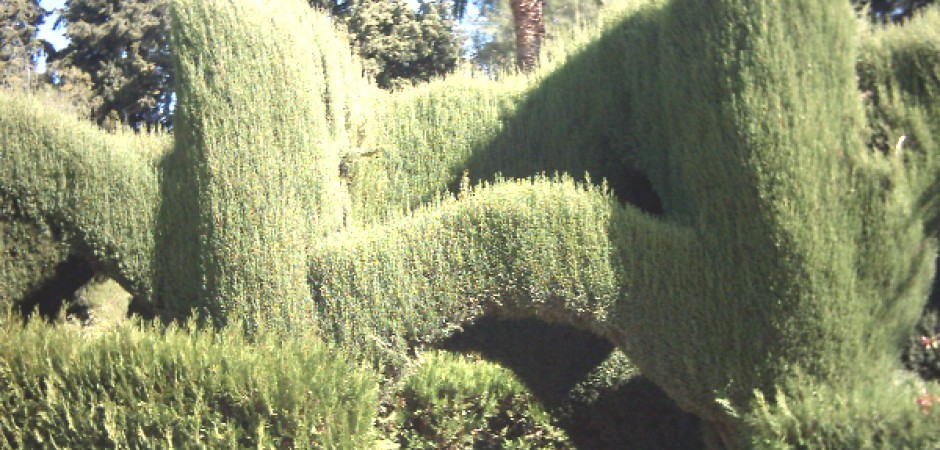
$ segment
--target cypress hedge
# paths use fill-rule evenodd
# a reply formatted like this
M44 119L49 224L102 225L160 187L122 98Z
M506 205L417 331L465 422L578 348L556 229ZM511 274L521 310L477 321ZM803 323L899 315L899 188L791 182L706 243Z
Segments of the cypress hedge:
M231 0L178 0L173 10L179 100L173 148L164 154L159 140L107 135L20 97L0 100L0 132L5 138L0 195L17 202L25 220L53 222L69 232L69 249L96 261L136 294L177 315L196 307L218 323L245 321L252 330L320 329L322 336L400 362L412 347L432 344L484 315L529 316L574 325L608 339L684 409L702 418L712 443L745 447L760 442L799 445L878 445L878 438L915 443L933 440L929 427L908 427L910 436L895 432L919 414L913 401L854 429L837 423L878 405L902 405L917 383L897 378L898 355L929 295L936 259L938 90L937 13L910 20L912 33L864 29L847 2L745 0L636 2L591 42L542 75L505 86L457 78L395 95L362 88L353 63L330 52L342 47L325 22L296 1L273 5ZM824 399L853 399L826 423ZM834 431L817 441L805 440L815 422Z
M393 224L325 253L348 262L314 265L314 272L330 273L319 282L343 284L322 288L332 312L347 304L358 325L333 327L336 335L386 329L376 335L405 339L417 335L383 327L441 320L428 309L466 321L488 309L511 312L521 299L533 314L570 321L609 337L682 407L702 417L728 446L734 444L743 427L740 411L748 411L757 391L772 394L800 373L821 385L839 385L850 391L872 383L873 372L889 387L899 351L928 296L936 251L932 228L936 149L932 137L936 118L930 44L880 52L911 61L903 70L872 60L881 84L891 86L890 77L908 77L899 92L923 106L891 111L906 120L905 140L886 151L873 148L859 78L861 57L876 51L859 45L863 32L848 5L799 2L786 6L766 2L674 2L653 2L638 9L527 92L527 103L505 115L493 140L482 143L465 164L447 167L449 177L490 158L512 161L514 149L530 157L530 170L578 167L565 162L563 150L547 151L545 160L525 152L532 135L566 129L567 123L612 120L603 109L577 115L578 96L591 96L578 89L586 73L619 73L620 79L597 86L627 113L610 134L621 139L623 172L609 184L629 187L634 168L647 176L664 210L655 220L629 207L610 207L591 228L607 230L592 250L610 253L572 266L536 264L537 272L562 286L581 269L610 271L602 292L616 292L617 302L602 302L588 321L577 316L583 307L565 304L583 293L561 289L563 301L552 305L531 294L549 292L529 273L528 254L544 252L561 261L549 245L524 240L534 217L550 217L559 211L558 203L539 199L509 228L491 225L490 213L514 202L501 185L466 198L468 204L492 194L492 206L462 213L471 226L452 225L449 216L442 216L443 228L458 235L438 238L423 210L410 218L408 225ZM487 287L487 271L508 267L511 274L493 284L504 289L479 295L445 278L473 280L469 286ZM464 228L489 232L485 252L465 245ZM525 134L530 114L561 119L541 122L545 129ZM469 270L434 270L467 260L488 262ZM591 145L573 146L592 159ZM397 230L420 230L408 238ZM873 38L890 41L888 31ZM579 228L573 235L595 236ZM444 324L429 329L446 333ZM603 127L587 128L602 136ZM931 32L916 36L929 41Z
M213 318L237 317L246 319L250 327L270 326L286 330L309 321L309 291L305 285L309 245L342 226L346 200L339 176L339 145L343 145L346 118L344 67L336 67L341 59L330 54L342 45L329 30L330 25L301 2L268 3L220 1L177 2L172 9L175 26L172 40L179 83L174 157L179 159L176 170L187 173L179 202L161 210L161 220L177 222L172 245L161 246L156 259L164 264L166 276L162 294L205 305ZM176 280L174 275L180 273L177 255L162 255L187 246L188 267L199 268Z
M0 259L11 271L4 271L4 288L14 290L8 300L13 304L29 294L41 280L50 278L49 269L73 256L95 266L97 270L110 273L132 292L146 298L153 297L152 264L155 236L155 214L160 204L158 167L171 142L164 135L140 136L129 133L106 134L64 110L46 95L8 92L0 96L0 131L4 144L0 148L0 205L0 220L4 229ZM31 261L45 261L39 265Z

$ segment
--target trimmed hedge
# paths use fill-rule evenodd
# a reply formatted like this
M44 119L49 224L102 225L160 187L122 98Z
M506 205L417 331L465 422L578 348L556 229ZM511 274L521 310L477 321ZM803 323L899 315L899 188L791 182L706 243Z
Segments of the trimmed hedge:
M205 307L214 320L243 319L251 329L269 327L284 331L311 326L309 291L305 283L309 245L343 226L348 200L339 176L339 147L345 145L348 109L344 101L355 86L347 86L349 68L335 52L344 45L331 30L331 24L300 1L283 1L276 5L222 0L175 2L172 8L174 63L179 83L173 169L181 185L165 187L178 190L177 202L165 202L159 220L174 224L172 234L157 250L158 272L164 273L160 295L189 306Z
M532 301L530 313L575 323L609 337L682 407L699 415L728 443L744 428L732 410L747 409L755 389L771 392L801 369L821 383L844 383L847 389L873 367L891 367L925 302L931 284L936 246L933 229L937 147L931 138L938 114L928 106L896 113L909 119L908 142L900 152L881 152L864 139L871 132L857 78L859 66L861 32L850 6L838 3L710 2L650 2L634 9L595 42L534 85L517 108L494 114L495 106L468 106L467 115L485 111L480 145L463 165L457 157L425 170L454 177L466 168L485 167L497 157L512 175L529 175L542 168L622 167L609 182L623 191L643 183L629 178L638 171L646 175L661 204L662 218L655 219L628 208L600 208L602 220L587 229L604 229L599 258L564 267L525 263L531 254L552 253L565 244L526 241L532 228L556 234L597 236L580 228L529 223L532 217L552 217L560 208L552 201L531 201L510 219L479 219L468 205L467 227L446 213L438 219L422 209L406 221L349 234L351 241L324 251L329 263L314 262L314 272L327 313L345 316L331 331L340 335L383 329L372 340L423 340L421 333L401 333L402 328L434 322L428 329L446 335L446 324L469 320L488 309L505 313L547 291L530 272L564 280L585 268L592 273L609 273L596 290L565 292L558 303ZM601 301L590 320L577 319L578 306L565 304L583 292L613 293L616 302ZM513 204L509 190L499 184L463 199L469 204L491 195L481 214ZM607 145L559 138L539 140L539 135L584 128L607 139ZM592 98L595 89L619 115L611 116L604 108L578 113L579 97ZM462 244L476 231L487 233L485 251ZM591 163L565 163L567 144ZM409 125L409 130L441 130L430 113L422 126ZM918 88L918 104L935 105L930 89ZM508 267L504 280L473 267ZM526 155L531 172L515 169L514 155ZM595 147L614 152L619 160L594 155ZM916 75L932 81L929 64ZM546 147L545 158L528 149ZM543 121L527 122L532 116L557 118ZM611 120L616 126L583 125ZM464 291L459 281L473 280Z
M0 221L5 224L2 245L7 248L0 260L11 269L3 283L5 289L25 283L34 284L45 277L41 273L72 255L110 274L129 290L144 298L153 298L152 261L155 242L155 215L160 205L158 164L171 143L165 135L140 136L129 133L108 134L64 111L45 95L5 93L0 98L0 135L4 136L4 145L0 147ZM42 268L31 262L34 258L46 261ZM25 288L12 288L23 293Z
M412 347L433 343L482 315L530 315L587 329L618 345L637 367L727 445L750 441L755 395L797 396L799 386L831 386L835 396L889 385L898 355L926 301L934 275L938 214L938 13L909 21L918 33L862 30L848 2L745 0L635 2L596 39L540 78L507 87L456 79L400 95L360 91L353 65L328 55L341 46L324 19L313 16L300 1L271 5L233 0L178 0L174 9L180 103L173 151L157 157L138 148L167 148L158 140L104 134L21 97L1 98L0 196L17 201L20 217L61 228L71 251L114 273L123 286L172 313L185 314L195 307L218 323L244 320L249 329L305 330L319 324L324 336L401 363ZM519 179L559 171L570 175L469 186L500 172ZM590 183L605 176L613 193Z
M611 326L609 314L620 294L619 280L607 235L613 202L602 190L563 179L554 181L544 178L531 181L501 181L492 186L468 188L458 198L446 198L409 216L378 226L347 230L315 248L311 273L314 297L322 318L324 335L352 347L369 350L371 355L402 362L409 348L438 341L459 327L489 311L499 314L536 315L545 320L575 322L603 334Z
M897 372L897 377L889 387L882 384L883 380L873 379L854 384L849 388L829 384L821 385L811 379L797 377L789 384L774 393L773 399L758 392L744 419L749 429L749 440L741 443L743 447L759 449L824 448L883 449L918 449L935 448L940 440L940 413L935 405L918 406L918 399L932 398L928 403L936 403L938 389L913 378L911 374Z
M14 201L0 197L0 258L0 273L4 273L4 279L0 286L0 309L18 307L22 310L30 309L51 297L63 298L80 285L86 275L79 274L70 282L63 282L63 277L57 267L67 261L70 251L68 243L63 240L62 236L57 236L54 228L40 221L30 221L20 213ZM57 284L61 289L49 289Z

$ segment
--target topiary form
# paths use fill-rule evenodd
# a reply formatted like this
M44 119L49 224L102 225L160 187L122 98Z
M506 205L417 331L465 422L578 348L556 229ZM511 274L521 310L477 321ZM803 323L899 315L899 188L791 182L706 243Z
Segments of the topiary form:
M576 325L609 339L683 408L701 417L727 446L748 445L746 417L758 398L789 395L796 381L848 391L872 383L891 387L899 349L924 306L934 274L940 77L936 41L922 41L921 52L897 40L878 40L861 31L849 2L743 0L651 1L631 6L601 37L519 95L535 99L549 88L572 104L606 91L604 106L538 126L548 129L605 116L613 159L647 177L662 204L662 214L653 215L620 201L605 189L560 176L464 185L459 194L363 225L349 223L357 204L340 176L341 158L359 145L393 145L390 137L370 133L369 121L385 103L365 86L329 22L296 1L176 0L172 9L177 98L173 145L122 135L110 135L21 95L0 97L0 196L17 211L3 216L53 226L76 251L113 275L123 286L169 316L186 315L193 307L219 323L242 318L254 329L319 326L323 335L345 343L394 349L434 342L483 314L526 315ZM890 114L890 147L871 146L871 101ZM482 120L481 136L500 134L500 120ZM896 57L912 61L917 71L891 64ZM597 73L589 86L569 74ZM875 92L860 93L860 83L871 83ZM464 102L469 119L476 117L472 102Z

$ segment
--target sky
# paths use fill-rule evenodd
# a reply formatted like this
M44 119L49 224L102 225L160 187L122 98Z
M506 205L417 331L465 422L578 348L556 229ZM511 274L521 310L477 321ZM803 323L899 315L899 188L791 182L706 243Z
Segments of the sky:
M68 41L64 36L62 30L53 30L53 26L58 18L58 14L54 14L46 19L44 24L40 26L38 37L41 39L49 41L56 49L60 49L67 45ZM64 7L65 0L42 0L40 3L41 7L47 10L52 10Z

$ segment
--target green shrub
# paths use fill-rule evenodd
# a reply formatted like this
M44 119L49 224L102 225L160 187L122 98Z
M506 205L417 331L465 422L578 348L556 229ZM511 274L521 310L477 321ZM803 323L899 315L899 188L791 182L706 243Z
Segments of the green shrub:
M204 446L208 448L363 448L374 439L372 422L377 406L375 374L353 366L344 356L310 336L286 341L264 335L249 344L235 326L221 333L205 330L124 325L109 333L91 335L34 321L24 328L18 321L0 324L0 444L17 448L149 448Z
M127 320L132 300L131 295L116 282L106 276L98 275L92 277L89 281L77 289L62 307L56 318L59 323L67 323L71 325L89 327L102 330L107 329Z
M116 279L127 289L169 317L183 317L195 308L221 324L229 317L281 328L296 320L307 323L305 274L308 242L340 227L350 209L339 174L339 155L362 135L358 96L363 83L345 42L338 39L330 23L297 1L293 25L276 19L272 8L253 9L234 1L175 6L179 84L178 119L172 143L163 135L108 134L53 105L45 94L5 93L0 100L0 134L4 135L0 172L0 221L4 222L2 243L5 255L15 251L19 256L0 259L17 279L3 281L1 292L19 302L48 273L39 271L36 260L51 265L73 255ZM31 248L39 243L24 235L28 227L53 230L60 249ZM302 31L286 33L290 40L261 37L279 34L274 28L293 26ZM233 97L221 92L241 82L253 85ZM291 63L269 64L274 56ZM223 51L212 44L237 48Z
M927 217L926 227L929 233L936 236L940 233L940 193L933 178L940 163L936 150L940 144L940 34L940 11L929 9L901 26L876 27L863 33L858 65L859 83L868 120L868 144L873 151L899 156L904 160L912 183L929 186L917 197L917 212Z
M875 152L863 136L870 131L859 89L860 26L847 3L779 2L711 1L650 2L634 10L594 42L525 92L525 100L494 123L493 107L468 107L472 113L485 109L485 141L474 147L465 167L490 167L523 177L542 167L567 169L616 168L610 185L628 185L631 171L642 172L661 201L662 216L654 219L631 208L595 208L598 219L567 228L533 218L564 216L568 210L540 197L557 186L539 183L525 212L501 213L512 198L499 183L456 202L422 209L412 217L340 236L314 255L314 276L325 316L343 315L329 330L341 336L376 331L374 339L422 340L421 326L445 336L448 324L469 320L485 312L508 313L524 303L528 313L574 323L609 337L683 408L700 416L728 442L743 428L726 406L746 409L756 389L769 393L800 369L822 382L840 382L853 390L851 374L865 380L871 369L895 360L928 294L936 249L932 228L937 149L931 138L937 115L928 88L909 89L925 106L905 116L918 145L898 153ZM596 258L558 266L558 249L580 248L563 244L570 234L588 235ZM597 95L608 108L578 110L578 97ZM580 287L546 296L545 282ZM581 284L558 280L577 280L583 268L602 276ZM558 240L526 240L548 229ZM423 125L410 130L438 129L430 114ZM930 65L913 73L930 81ZM927 49L917 57L912 61L931 61ZM450 165L448 177L462 171ZM486 237L474 245L475 233Z
M565 173L582 182L587 172L596 181L606 179L618 197L648 210L658 210L654 193L650 193L645 176L636 169L636 146L624 125L630 114L629 95L624 92L623 67L630 63L610 57L623 51L625 40L617 34L620 27L598 27L588 33L596 38L588 44L575 41L563 64L553 61L558 67L530 77L506 75L497 82L459 74L397 93L381 93L373 98L375 113L367 130L362 157L351 158L349 169L350 189L356 218L365 223L385 220L390 212L413 209L432 200L443 191L457 192L460 178L466 173L473 184L498 178L526 178L543 173Z
M473 357L457 356L442 352L432 352L421 356L414 371L405 377L401 391L396 395L394 416L396 439L402 448L439 449L478 448L572 448L565 434L554 423L554 419L543 410L509 370Z
M351 57L327 19L314 13L305 2L285 1L274 5L223 0L183 1L174 2L172 40L178 81L174 156L179 159L173 168L186 190L160 214L172 232L172 241L158 247L156 257L165 273L162 295L189 306L206 307L214 320L243 319L250 328L275 328L283 331L310 326L309 292L306 283L308 246L343 225L347 196L339 178L339 148L345 145L349 108L344 102L354 86L347 86L349 66L341 65ZM180 248L190 260L178 265Z
M67 260L70 252L69 244L54 233L54 229L41 221L30 221L19 212L15 201L0 194L0 271L4 276L0 283L0 308L14 308L27 309L27 305L40 303L44 297L56 296L61 298L67 295L68 286L58 292L52 293L42 287L56 283L61 276L56 269L57 265Z
M402 211L409 211L432 201L443 192L456 189L456 185L473 154L499 133L506 115L512 111L526 85L525 80L512 79L502 84L456 75L452 77L394 93L377 92L370 99L375 112L370 116L362 147L347 155L344 162L356 221L362 225L384 221ZM469 174L474 179L485 175L474 171Z
M772 400L759 393L745 419L750 429L750 440L742 446L759 449L920 449L935 448L940 440L940 413L935 406L918 406L919 399L937 395L936 386L926 387L924 383L907 374L899 373L892 386L879 385L882 380L859 383L846 390L844 386L820 385L808 379L804 379L777 392Z

